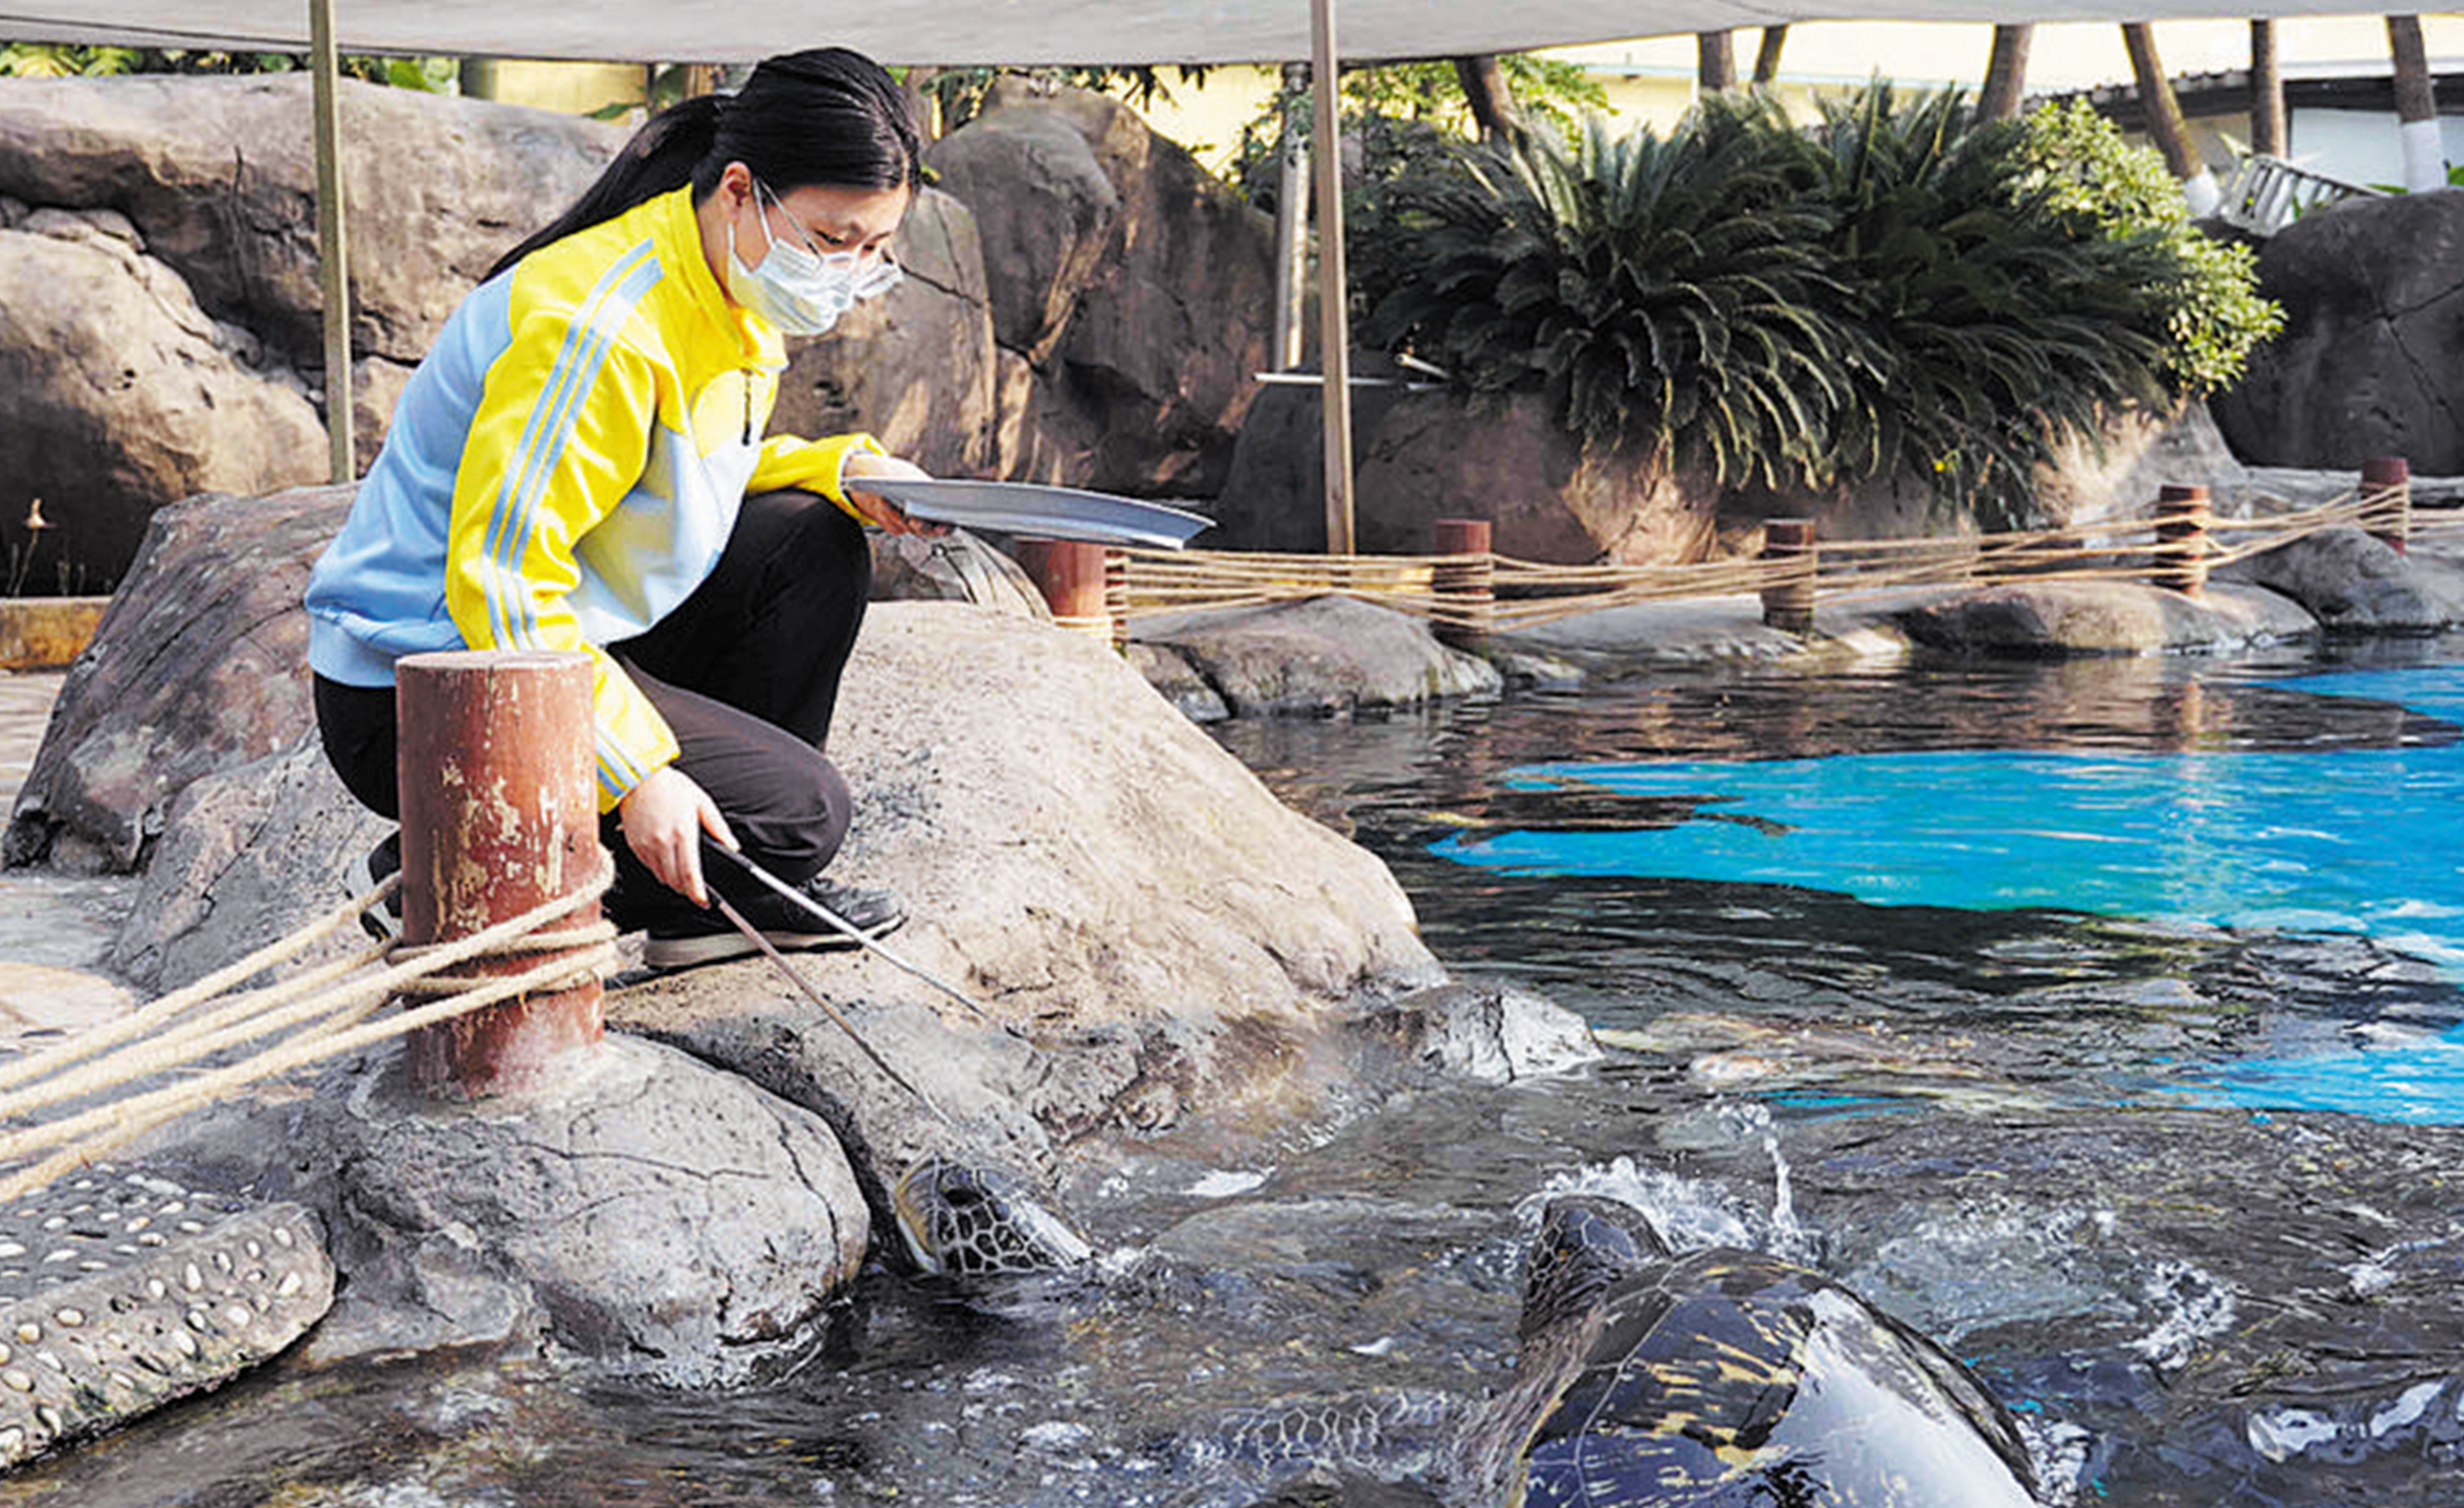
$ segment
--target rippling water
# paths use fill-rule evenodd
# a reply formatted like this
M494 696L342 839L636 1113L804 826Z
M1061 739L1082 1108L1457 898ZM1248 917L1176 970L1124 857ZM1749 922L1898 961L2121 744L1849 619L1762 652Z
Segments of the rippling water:
M2373 649L2364 663L2179 661L1733 671L1374 721L1236 726L1221 736L1285 796L1381 853L1415 898L1430 946L1460 973L1519 980L1584 1012L1617 1048L1600 1070L1541 1084L1438 1087L1298 1126L1188 1126L1088 1169L1064 1192L1108 1259L1099 1275L973 1293L870 1274L796 1373L731 1397L643 1395L543 1365L433 1364L319 1376L275 1371L0 1486L5 1504L359 1505L922 1503L1239 1508L1297 1469L1259 1442L1300 1437L1366 1396L1406 1400L1360 1464L1393 1477L1426 1464L1449 1400L1476 1398L1507 1377L1521 1246L1548 1191L1609 1191L1650 1208L1680 1244L1742 1243L1813 1261L1950 1344L2019 1412L2059 1501L2153 1505L2464 1503L2464 1207L2452 1034L2464 1019L2455 936L2460 644Z

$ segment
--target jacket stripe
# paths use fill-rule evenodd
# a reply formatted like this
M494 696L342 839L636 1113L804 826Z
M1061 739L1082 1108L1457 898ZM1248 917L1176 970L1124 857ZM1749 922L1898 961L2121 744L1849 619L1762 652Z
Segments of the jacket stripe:
M646 238L609 267L583 299L528 423L504 484L492 528L496 533L487 555L494 568L488 575L491 620L503 644L517 648L537 648L536 601L526 589L522 566L535 530L538 510L608 353L642 296L662 275L653 240Z

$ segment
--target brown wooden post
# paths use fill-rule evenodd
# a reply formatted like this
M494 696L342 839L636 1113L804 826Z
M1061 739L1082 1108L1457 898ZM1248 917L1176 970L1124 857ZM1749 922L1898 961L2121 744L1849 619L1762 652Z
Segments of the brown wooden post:
M408 656L396 664L405 943L452 942L586 887L604 872L598 820L589 659L579 652L458 651ZM602 988L595 977L570 988L519 997L414 1033L407 1046L412 1082L431 1097L465 1100L542 1088L561 1055L596 1044L603 1035ZM455 970L460 976L522 973L543 960L534 955L474 960ZM555 925L557 929L584 927L600 916L594 901Z
M2205 486L2166 484L2160 489L2155 524L2157 541L2154 584L2195 598L2203 596L2208 574L2207 535L2210 520L2209 491Z
M1787 567L1779 579L1761 592L1764 623L1791 634L1805 635L1814 631L1817 554L1815 521L1807 519L1772 519L1765 523L1765 541L1761 558Z
M1440 601L1435 632L1441 642L1463 646L1483 641L1493 631L1495 612L1493 529L1488 519L1442 518L1433 521L1433 554L1449 557L1435 568L1433 585Z
M1107 599L1106 550L1101 543L1021 538L1017 543L1019 562L1040 588L1058 626L1112 641L1114 628Z
M2377 494L2390 494L2381 516L2373 516L2370 534L2399 553L2407 553L2409 534L2410 497L2409 461L2398 456L2365 459L2362 470L2361 488L2365 499Z

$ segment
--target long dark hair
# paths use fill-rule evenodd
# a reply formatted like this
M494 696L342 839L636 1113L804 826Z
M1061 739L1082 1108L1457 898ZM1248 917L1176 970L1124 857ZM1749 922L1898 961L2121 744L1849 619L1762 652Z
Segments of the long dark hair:
M825 48L774 56L759 64L739 94L691 98L655 114L627 142L595 183L562 214L499 258L488 274L495 277L536 250L615 217L657 195L693 184L697 204L714 191L728 163L741 160L770 189L782 194L812 185L874 189L914 186L919 178L920 138L903 93L880 64L845 48Z

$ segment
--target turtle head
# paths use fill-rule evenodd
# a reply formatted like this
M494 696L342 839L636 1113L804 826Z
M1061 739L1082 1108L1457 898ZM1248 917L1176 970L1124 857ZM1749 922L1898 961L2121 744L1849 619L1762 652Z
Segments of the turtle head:
M1058 1270L1078 1266L1092 1255L1089 1244L1032 1192L1025 1181L988 1164L962 1164L936 1155L920 1161L900 1179L892 1194L899 1229L912 1257L924 1272L966 1277Z
M1645 1265L1668 1260L1672 1255L1641 1211L1615 1199L1578 1195L1554 1198L1547 1205L1540 1233L1529 1249L1519 1337L1525 1343L1564 1319L1580 1314L1613 1282Z

